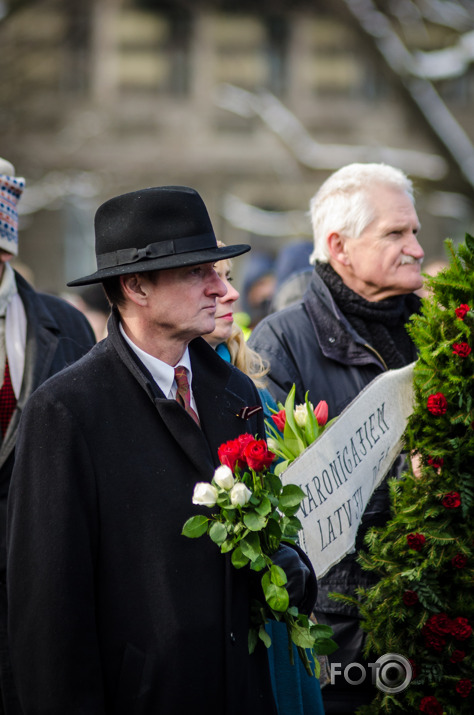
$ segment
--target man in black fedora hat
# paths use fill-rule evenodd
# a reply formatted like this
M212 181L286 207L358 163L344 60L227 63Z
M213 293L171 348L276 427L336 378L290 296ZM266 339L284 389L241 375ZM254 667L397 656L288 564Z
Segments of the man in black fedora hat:
M102 282L113 308L106 339L94 347L87 356L39 389L25 409L9 506L9 561L10 635L13 668L24 713L140 715L203 713L275 714L264 647L250 656L247 646L250 573L235 569L210 540L189 540L180 535L184 522L198 510L191 504L194 484L212 479L220 444L241 434L264 435L262 412L254 412L244 421L245 407L259 405L258 393L250 380L222 359L198 336L213 331L216 299L226 291L212 264L248 251L246 244L219 248L203 200L194 190L184 187L158 187L114 197L98 209L95 222L98 271L69 285L83 285ZM314 602L314 582L311 578L302 598Z

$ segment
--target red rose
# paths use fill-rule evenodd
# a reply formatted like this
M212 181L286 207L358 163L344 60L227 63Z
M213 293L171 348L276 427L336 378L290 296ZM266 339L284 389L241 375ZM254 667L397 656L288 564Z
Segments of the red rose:
M416 679L416 678L418 674L418 669L417 665L412 659L408 659L411 666L412 672L412 679Z
M265 440L253 440L244 448L243 456L250 468L257 472L261 471L269 467L275 458L275 454L268 450Z
M279 431L283 433L286 422L286 413L284 409L281 409L278 413L274 414L271 415L271 417Z
M429 715L443 715L443 708L435 696L426 696L422 698L420 705L420 711L428 714Z
M415 592L411 590L406 590L403 595L403 601L406 606L410 606L414 605L418 602L419 598L416 592Z
M468 343L464 342L460 343L454 343L452 352L457 355L463 358L467 357L470 353L471 352L471 348Z
M327 401L321 400L318 404L314 410L314 413L319 426L323 426L327 423L328 417L328 406Z
M461 505L461 501L459 493L454 491L448 493L443 497L442 502L443 506L448 509L452 509L457 508Z
M438 635L443 636L452 633L453 622L446 613L441 613L439 614L435 614L429 618L426 625L429 627L430 631Z
M420 533L409 533L406 538L408 543L409 548L416 551L420 551L424 545L426 541L426 539L424 535Z
M462 679L457 682L455 690L462 697L467 697L470 693L472 688L472 684L470 679Z
M244 433L240 434L236 441L238 442L241 452L241 458L243 458L243 453L245 449L248 444L253 442L255 439L251 434L247 433Z
M457 553L456 556L451 559L452 566L456 568L460 569L464 568L467 562L467 556L461 553Z
M442 467L444 463L444 459L441 457L428 457L428 458L427 462L429 466L433 466L434 468L438 468Z
M463 617L458 617L453 620L452 624L451 633L456 640L465 640L471 636L472 632L472 628L467 619Z
M424 633L425 639L425 644L427 648L430 648L438 652L441 652L446 644L446 640L438 635L434 633Z
M465 657L465 652L461 650L454 650L451 656L450 661L453 663L457 663L462 661Z
M447 410L447 401L443 393L439 392L433 394L428 397L427 402L427 409L433 414L437 416L445 414Z
M218 449L218 456L221 464L228 466L233 472L241 454L241 448L238 440L232 440L222 444Z
M456 310L455 308L455 313L458 318L462 320L464 320L465 316L470 309L469 305L465 304L461 304Z

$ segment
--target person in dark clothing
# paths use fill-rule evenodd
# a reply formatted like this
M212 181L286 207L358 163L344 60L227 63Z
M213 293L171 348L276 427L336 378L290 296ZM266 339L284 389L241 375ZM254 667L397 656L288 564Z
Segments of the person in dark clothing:
M20 416L28 399L37 387L48 378L84 355L95 343L94 335L88 322L80 312L59 298L38 292L18 273L8 263L18 252L18 221L17 204L21 197L25 183L23 178L15 176L15 169L10 162L0 158L0 390L0 713L15 715L20 712L12 680L7 640L6 557L6 520L7 498L14 461ZM29 529L28 521L23 521L23 529Z
M306 390L313 405L323 398L328 404L330 418L335 417L381 372L405 366L416 359L416 350L405 328L410 316L419 310L420 300L413 292L422 286L421 263L424 254L417 238L419 223L415 209L411 182L399 169L379 164L352 164L337 171L322 185L311 201L314 248L311 259L315 267L308 288L301 301L269 316L255 328L248 344L271 365L267 376L268 388L276 400L283 402L292 386L296 386L295 402L303 403ZM342 672L348 663L362 662L363 633L360 629L357 610L328 598L331 591L353 595L356 586L369 586L374 578L356 564L356 555L368 527L384 524L390 514L386 479L374 493L365 510L356 540L356 552L345 557L320 580L316 615L318 622L332 625L339 648L329 659L342 665ZM342 676L322 689L326 715L347 715L373 698L372 685L363 683L358 688L344 682ZM389 474L398 475L402 461L401 457Z
M200 336L215 329L216 299L227 291L214 269L214 262L247 252L246 244L220 248L200 194L187 187L154 187L112 198L97 209L95 221L98 271L69 285L103 284L112 306L107 335L88 355L37 390L24 413L9 503L8 590L10 605L9 632L14 674L24 715L93 715L180 715L184 712L262 715L276 715L264 646L248 654L248 631L252 582L250 569L237 570L210 540L187 539L180 533L189 516L210 511L192 504L193 489L197 481L210 481L218 464L217 447L245 432L264 437L263 411L242 409L260 406L258 394L251 380L219 357ZM314 607L316 580L303 555L288 547L284 552L296 601ZM31 517L31 527L26 531L21 525Z

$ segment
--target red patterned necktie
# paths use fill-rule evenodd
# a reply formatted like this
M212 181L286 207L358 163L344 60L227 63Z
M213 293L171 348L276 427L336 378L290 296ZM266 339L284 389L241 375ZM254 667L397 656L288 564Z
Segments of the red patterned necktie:
M13 413L16 407L17 401L12 386L8 360L6 360L5 367L3 384L0 390L0 426L2 437L4 437Z
M198 426L200 426L199 418L191 406L190 399L190 389L187 374L187 369L183 366L180 365L175 368L175 377L177 385L177 390L176 399L190 416L194 419Z

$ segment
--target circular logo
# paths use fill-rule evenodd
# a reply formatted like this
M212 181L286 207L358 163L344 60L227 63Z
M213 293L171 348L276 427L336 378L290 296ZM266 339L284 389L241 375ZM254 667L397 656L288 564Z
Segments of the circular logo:
M410 683L413 677L411 665L407 658L399 654L393 653L388 653L379 657L376 662L376 678L375 683L377 688L383 692L392 694L399 693L406 689Z

